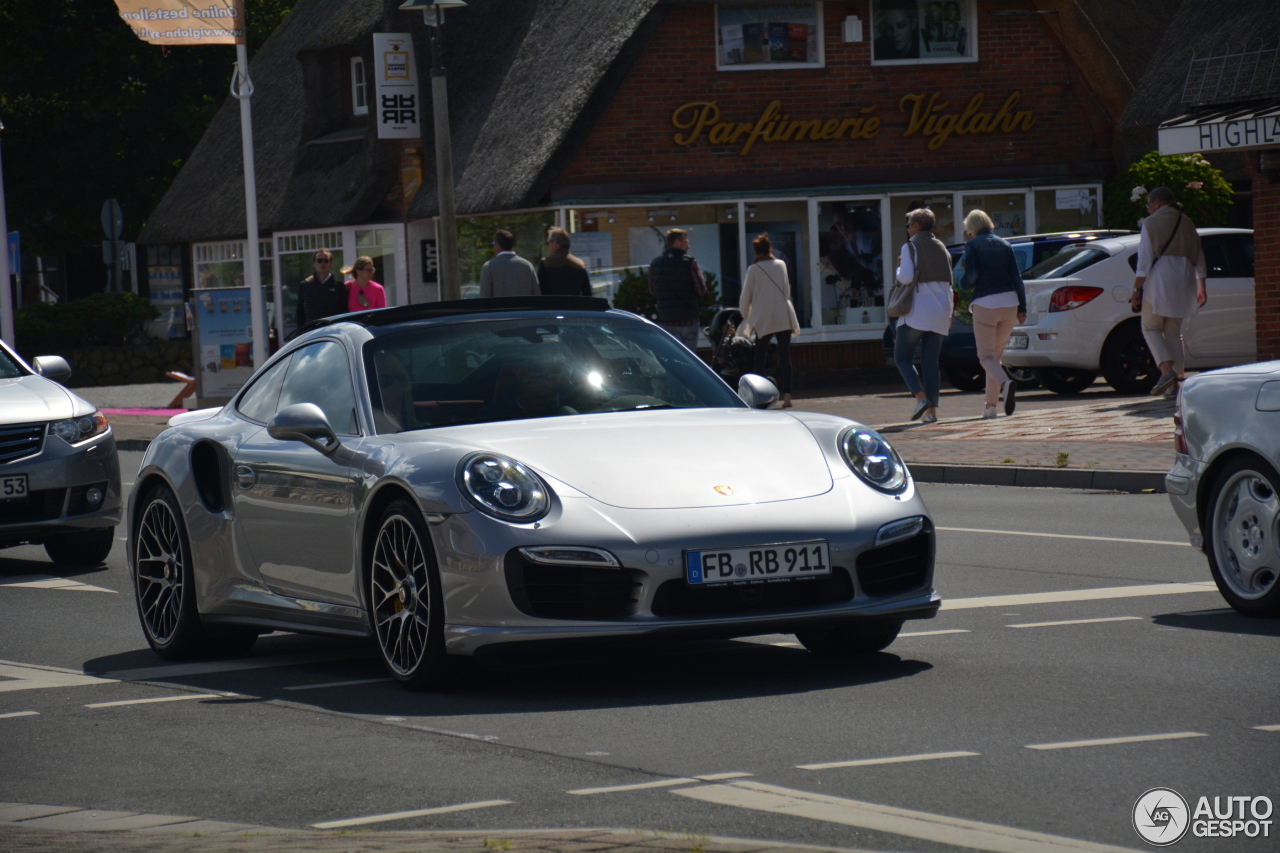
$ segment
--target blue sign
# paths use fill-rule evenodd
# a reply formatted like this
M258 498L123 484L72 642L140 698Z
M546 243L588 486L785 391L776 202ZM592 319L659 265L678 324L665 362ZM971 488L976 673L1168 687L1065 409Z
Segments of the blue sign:
M20 241L19 232L16 231L7 233L7 244L9 260L9 270L11 275L19 275L21 272L21 262Z

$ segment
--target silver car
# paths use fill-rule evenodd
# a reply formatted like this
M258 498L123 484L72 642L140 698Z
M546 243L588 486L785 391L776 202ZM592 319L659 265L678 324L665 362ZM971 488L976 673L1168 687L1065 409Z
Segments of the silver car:
M129 503L129 551L142 627L153 650L165 657L246 650L260 633L277 630L373 636L390 675L412 689L447 684L459 658L509 643L654 637L726 637L791 631L813 652L842 655L878 651L894 641L904 620L933 617L941 601L932 588L935 530L901 458L878 433L841 417L764 409L778 393L763 377L745 376L739 394L659 326L593 298L545 297L434 303L346 315L314 324L268 362L224 408L182 414L149 446Z
M56 382L72 373L65 359L57 356L36 357L31 367L0 340L0 548L23 544L42 544L51 560L59 564L98 564L108 556L114 542L114 528L121 521L122 505L119 463L111 427L95 407Z
M1280 475L1280 360L1218 370L1193 376L1183 384L1175 417L1176 461L1166 477L1166 489L1179 518L1190 533L1192 544L1206 553L1213 578L1226 601L1240 613L1251 616L1280 616Z

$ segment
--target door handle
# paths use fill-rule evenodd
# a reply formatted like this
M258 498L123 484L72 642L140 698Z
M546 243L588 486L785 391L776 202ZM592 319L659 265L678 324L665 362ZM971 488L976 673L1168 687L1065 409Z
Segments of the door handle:
M243 465L236 468L236 479L240 488L245 489L250 489L256 484L256 474L252 468Z

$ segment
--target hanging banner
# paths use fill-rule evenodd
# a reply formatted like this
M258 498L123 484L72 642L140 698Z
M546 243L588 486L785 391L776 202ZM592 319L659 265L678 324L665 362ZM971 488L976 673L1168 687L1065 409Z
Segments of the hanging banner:
M139 38L152 44L163 45L233 45L246 43L246 34L244 0L115 0L120 16Z
M418 78L411 37L405 33L373 33L375 92L374 112L376 116L378 139L421 139L419 120L421 111Z

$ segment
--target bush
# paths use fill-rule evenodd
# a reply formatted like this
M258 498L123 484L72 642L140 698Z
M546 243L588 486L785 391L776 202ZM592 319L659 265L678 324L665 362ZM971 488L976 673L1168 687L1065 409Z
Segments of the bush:
M1150 152L1107 183L1104 207L1104 217L1107 228L1137 229L1139 219L1146 216L1146 192L1163 185L1172 189L1185 214L1199 227L1216 227L1225 225L1228 209L1233 202L1234 191L1219 171L1197 154L1185 154L1162 156L1157 152Z
M132 293L101 293L70 302L55 304L38 303L26 306L15 312L15 334L19 351L25 355L53 354L64 348L146 342L145 325L160 314L147 299Z
M652 320L657 321L657 311L656 302L649 290L647 270L629 270L616 289L613 298L613 307L640 315ZM699 322L701 326L707 326L720 306L720 299L717 276L713 273L704 271L707 294L700 299Z

